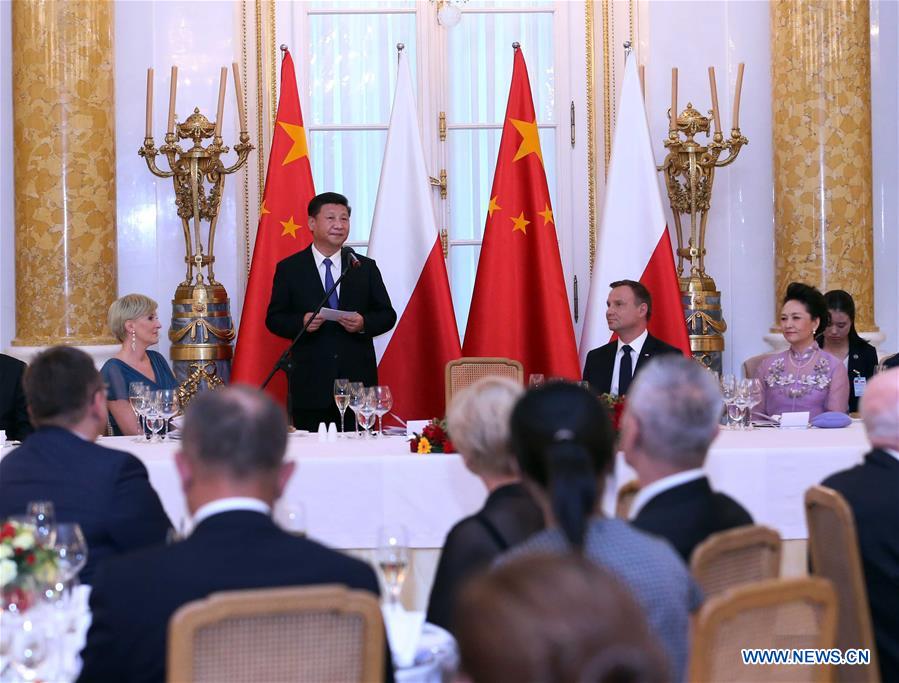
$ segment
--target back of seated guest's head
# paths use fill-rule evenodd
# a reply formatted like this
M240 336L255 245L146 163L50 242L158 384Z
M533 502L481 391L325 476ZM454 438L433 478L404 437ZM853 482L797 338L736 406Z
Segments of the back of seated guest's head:
M576 548L582 548L589 520L595 512L600 494L600 478L607 474L614 462L612 426L604 409L592 393L576 385L563 382L553 382L528 391L514 408L510 422L510 442L521 472L535 498L552 517L546 520L558 524L568 541Z
M637 471L643 485L651 481L676 472L702 467L711 444L718 433L723 404L721 393L713 375L694 360L671 354L652 359L636 378L629 391L621 426L621 447L629 464Z
M509 447L509 420L513 407L523 392L523 387L511 379L500 377L485 377L456 394L448 408L447 417L448 428L455 446L469 470L486 479L497 479L517 476L517 466Z
M255 497L271 504L278 498L292 473L294 464L284 461L287 436L287 421L283 410L265 393L246 386L234 386L215 391L206 391L193 398L185 411L181 449L175 458L191 511L212 500L235 496Z
M70 429L78 428L91 438L95 438L104 430L106 418L105 392L102 378L90 356L78 349L66 346L56 346L45 350L35 356L26 370L23 379L23 386L32 423L37 427L55 426Z
M472 579L463 590L457 603L454 621L463 674L476 683L491 683L495 681L527 681L533 683L659 683L667 680L665 660L651 639L645 619L631 594L607 571L578 555L538 555L519 556L489 572Z
M869 440L874 447L899 450L899 367L875 375L868 383L861 401L861 413Z

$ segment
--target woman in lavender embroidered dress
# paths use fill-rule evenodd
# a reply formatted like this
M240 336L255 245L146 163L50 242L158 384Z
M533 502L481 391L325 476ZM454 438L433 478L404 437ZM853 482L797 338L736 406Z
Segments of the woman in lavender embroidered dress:
M781 331L789 346L786 351L766 357L759 366L756 376L763 383L764 397L757 411L766 415L808 411L811 418L828 411L846 412L848 408L849 387L848 378L842 363L835 357L819 348L814 337L824 331L828 321L828 309L823 295L815 287L795 282L788 286L780 316Z

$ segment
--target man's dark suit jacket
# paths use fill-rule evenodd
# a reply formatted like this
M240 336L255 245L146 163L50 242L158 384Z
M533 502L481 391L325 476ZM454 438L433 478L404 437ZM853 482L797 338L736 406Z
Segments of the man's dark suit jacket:
M741 526L754 524L752 518L742 506L727 495L712 490L706 477L701 477L662 492L648 501L632 521L633 526L649 533L663 537L671 543L688 565L693 549L713 534Z
M99 569L90 598L92 622L82 656L84 664L79 680L86 683L111 682L161 682L165 680L166 638L169 619L181 605L221 591L335 583L380 594L377 579L369 565L329 549L313 541L290 535L278 528L268 516L257 512L234 510L214 515L200 522L187 539L172 545L149 549L110 561Z
M4 354L0 354L0 430L5 430L7 439L12 440L24 440L33 430L28 417L26 400L22 386L22 378L26 367L25 363Z
M57 521L79 523L88 545L88 560L80 575L81 582L91 584L97 564L107 558L147 546L164 543L171 525L157 494L150 484L146 468L140 460L128 453L110 449L88 441L65 429L57 427L42 427L33 433L24 444L6 455L0 463L0 518L25 513L28 502L46 500L53 501Z
M618 342L617 339L590 351L586 358L583 374L583 379L588 382L599 394L610 393ZM640 370L652 357L669 353L682 354L680 350L654 337L648 333L633 372L635 378Z
M875 449L867 453L862 464L830 476L823 481L822 485L836 490L846 499L853 512L867 589L882 681L899 681L899 460L883 450Z
M396 322L396 316L375 261L359 255L360 267L348 270L347 255L342 253L342 270L346 275L340 286L339 310L359 312L364 317L364 332L351 334L336 322L327 321L315 332L305 334L294 349L291 391L294 408L298 410L323 410L333 406L333 380L339 377L362 382L367 386L377 385L377 369L373 338L390 330ZM313 311L326 294L310 246L278 263L273 281L272 294L265 323L272 333L292 340L302 327L305 313Z

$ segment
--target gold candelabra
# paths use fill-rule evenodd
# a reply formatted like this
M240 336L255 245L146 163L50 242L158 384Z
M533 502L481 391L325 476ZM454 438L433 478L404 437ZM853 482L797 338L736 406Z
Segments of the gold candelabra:
M733 163L748 140L739 129L739 108L744 66L741 62L738 69L733 111L733 122L730 137L725 139L721 126L714 67L708 67L713 110L705 117L689 103L681 113L677 115L677 68L672 69L672 101L669 113L669 132L663 146L669 151L659 170L664 173L677 236L678 276L694 356L713 369L720 371L724 341L723 334L727 326L722 314L720 294L713 279L705 270L705 245L708 217L714 180L715 169ZM712 141L704 146L694 139L699 133L710 134L713 121ZM689 234L685 235L684 215L689 216ZM690 264L689 274L685 276L685 260Z
M233 149L238 159L228 167L221 158L232 150L223 144L221 133L228 68L221 69L216 120L212 122L197 109L181 123L176 122L175 107L177 83L177 67L172 66L167 129L164 145L156 149L152 133L153 87L153 68L148 69L147 86L146 134L143 145L138 151L155 177L173 179L176 210L182 224L185 247L186 275L176 289L169 337L172 342L171 353L176 376L181 382L182 401L186 403L199 389L219 386L229 379L234 333L227 291L214 277L214 241L225 178L244 166L253 147L249 142L238 65L232 63L240 126L239 141ZM160 154L166 159L168 170L159 169L156 159ZM183 139L192 145L185 149L178 143ZM203 234L203 222L208 223L208 230Z

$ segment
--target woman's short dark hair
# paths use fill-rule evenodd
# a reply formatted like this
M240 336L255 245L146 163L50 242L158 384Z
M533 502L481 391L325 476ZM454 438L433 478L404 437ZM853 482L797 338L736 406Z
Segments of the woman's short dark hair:
M613 575L587 559L573 554L555 555L527 554L508 561L488 573L473 578L463 589L456 604L454 616L454 631L459 647L462 671L477 683L501 680L546 682L557 681L587 683L661 683L668 680L665 660L650 634L645 617L632 595Z
M530 391L519 401L512 413L510 440L522 473L547 492L556 519L570 543L577 548L582 548L589 519L593 513L600 495L599 480L613 465L613 430L605 410L594 395L579 386L563 382L553 382Z
M348 214L351 215L351 208L346 197L344 195L334 192L326 192L317 195L308 203L308 216L313 217L317 217L323 206L327 204L333 204L343 206L347 209Z
M847 291L838 289L825 292L824 297L828 311L832 311L841 312L847 315L850 320L849 340L853 342L858 342L861 338L856 329L855 324L855 306L853 297Z
M816 318L820 321L814 334L816 336L822 333L829 323L829 314L827 304L823 295L817 288L807 284L797 282L793 282L788 285L782 304L786 304L789 301L796 301L804 305L805 308L812 318Z

